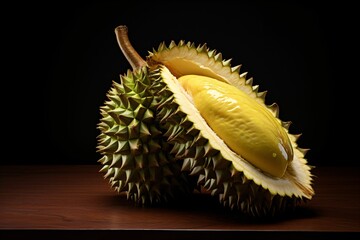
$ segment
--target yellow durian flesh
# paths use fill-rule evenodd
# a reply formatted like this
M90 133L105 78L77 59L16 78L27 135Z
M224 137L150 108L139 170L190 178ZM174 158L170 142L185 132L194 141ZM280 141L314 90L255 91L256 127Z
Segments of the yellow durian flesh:
M268 110L246 94L235 87L228 84L209 77L196 75L185 75L177 79L180 83L189 94L195 106L207 123L215 132L232 150L263 171L275 177L283 177L289 162L293 157L292 147L289 139L280 122Z

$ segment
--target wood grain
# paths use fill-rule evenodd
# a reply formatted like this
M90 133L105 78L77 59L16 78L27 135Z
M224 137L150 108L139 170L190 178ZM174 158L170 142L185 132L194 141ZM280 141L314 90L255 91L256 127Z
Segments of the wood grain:
M64 238L68 235L95 239L113 235L141 239L152 237L159 239L197 239L201 238L212 239L221 239L244 236L248 239L259 239L273 236L279 239L300 239L308 235L314 237L318 234L327 234L328 238L335 239L340 237L355 238L359 237L360 226L359 201L360 193L358 168L348 168L320 167L313 170L316 176L314 184L316 194L313 199L289 214L277 218L257 220L247 218L236 212L221 207L216 198L204 193L197 193L185 199L179 199L166 205L146 208L134 206L132 202L127 201L125 196L115 193L99 171L100 165L57 165L5 166L0 168L0 238L23 236L52 237Z

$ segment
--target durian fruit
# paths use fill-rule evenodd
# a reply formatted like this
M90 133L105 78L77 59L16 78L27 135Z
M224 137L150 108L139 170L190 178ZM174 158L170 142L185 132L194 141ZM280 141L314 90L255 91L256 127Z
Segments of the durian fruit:
M191 194L194 188L194 184L185 172L181 172L181 162L175 159L170 153L169 144L165 141L161 127L156 121L156 110L160 101L159 96L154 95L153 91L159 91L150 78L146 67L134 67L133 71L128 70L127 74L120 76L120 82L113 81L112 87L107 95L107 100L100 109L102 117L98 124L98 128L101 132L98 137L98 151L102 156L99 161L103 166L100 172L104 172L104 177L108 179L113 189L120 193L126 193L128 199L133 201L138 205L144 205L159 204L186 194Z
M290 122L281 121L278 117L279 108L276 104L269 105L265 103L266 92L258 92L258 86L253 86L252 78L246 79L246 73L240 73L240 65L232 67L229 60L223 60L221 53L209 49L206 44L196 46L190 42L181 41L177 44L173 41L168 45L162 43L147 56L145 62L135 51L128 40L126 26L119 26L116 30L120 47L132 66L145 67L150 81L154 83L151 93L159 99L158 104L154 110L154 117L170 150L170 155L175 157L175 161L182 163L182 171L196 177L199 186L217 196L222 204L250 215L273 215L291 208L311 199L313 195L311 167L304 158L307 150L297 147L297 140L300 134L291 134L289 130Z
M206 44L197 46L189 42L181 41L177 44L172 41L168 47L163 43L146 58L152 68L158 69L158 78L164 82L165 101L160 105L160 122L167 125L170 133L168 139L174 146L172 152L180 159L184 159L182 170L198 176L198 183L213 195L217 195L221 203L233 209L238 209L245 213L255 216L262 215L274 215L294 207L307 200L311 199L313 195L311 167L307 163L305 156L307 149L298 148L296 141L301 134L289 134L290 122L283 122L278 118L279 110L277 104L265 105L265 98L266 92L258 92L258 86L253 86L253 78L246 79L247 72L240 74L240 66L231 67L230 60L223 60L221 54L207 48Z

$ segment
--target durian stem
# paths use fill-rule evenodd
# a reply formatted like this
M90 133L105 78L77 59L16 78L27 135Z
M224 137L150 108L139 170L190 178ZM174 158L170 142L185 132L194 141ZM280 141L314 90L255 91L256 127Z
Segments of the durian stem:
M147 64L145 60L138 54L131 44L128 37L128 30L127 26L123 25L121 25L115 28L115 30L116 38L117 36L117 41L119 45L122 52L130 64L132 66L133 70L142 68L143 66L147 66Z

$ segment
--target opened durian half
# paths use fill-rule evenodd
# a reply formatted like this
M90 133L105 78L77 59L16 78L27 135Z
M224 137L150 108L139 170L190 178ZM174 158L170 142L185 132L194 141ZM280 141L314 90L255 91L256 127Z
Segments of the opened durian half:
M154 123L160 130L169 150L169 155L176 160L170 164L182 163L181 171L197 178L197 182L199 186L217 196L222 204L251 215L272 215L294 207L307 200L311 199L313 195L311 168L305 159L306 149L299 148L296 142L299 136L289 133L290 122L283 122L278 117L278 108L276 104L269 105L265 103L266 92L258 92L258 86L253 86L252 79L246 79L246 73L240 74L240 66L231 67L230 60L223 60L221 54L209 49L206 44L197 46L190 42L171 42L168 46L163 43L143 60L132 47L128 39L126 26L120 26L115 29L120 47L134 69L146 69L151 94L157 98L156 106L153 111Z

